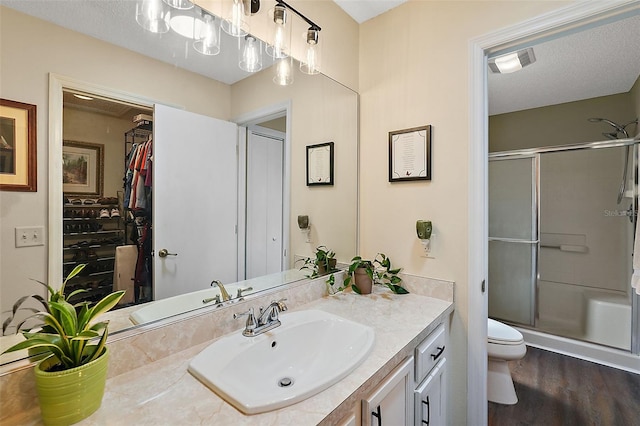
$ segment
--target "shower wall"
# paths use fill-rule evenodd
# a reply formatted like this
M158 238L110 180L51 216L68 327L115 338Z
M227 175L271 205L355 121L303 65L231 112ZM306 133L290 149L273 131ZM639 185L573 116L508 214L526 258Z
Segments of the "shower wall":
M544 331L625 349L630 349L631 302L629 289L633 230L628 214L632 198L624 198L619 206L616 199L621 180L624 163L624 147L545 153L540 155L540 237L537 328ZM614 327L599 327L609 320Z

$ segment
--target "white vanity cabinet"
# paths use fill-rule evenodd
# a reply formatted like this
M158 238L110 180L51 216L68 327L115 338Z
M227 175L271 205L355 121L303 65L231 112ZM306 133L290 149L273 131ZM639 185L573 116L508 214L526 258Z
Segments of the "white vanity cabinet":
M413 398L412 396L414 385L413 377L414 373L414 362L413 355L404 361L390 373L374 391L367 398L362 401L362 426L383 426L388 425L393 426L408 425L412 424L413 412Z
M423 342L419 344L415 351L416 366L415 371L415 378L416 388L414 394L414 405L415 409L414 426L438 426L446 424L446 387L445 383L446 375L446 360L444 356L446 347L446 335L444 324L440 324Z

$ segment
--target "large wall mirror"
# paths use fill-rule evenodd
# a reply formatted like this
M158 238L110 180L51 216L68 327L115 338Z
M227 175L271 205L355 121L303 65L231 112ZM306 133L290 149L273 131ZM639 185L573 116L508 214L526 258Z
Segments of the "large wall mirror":
M45 298L44 288L29 279L46 279L56 288L75 259L78 246L88 244L84 229L69 228L101 215L100 209L76 201L115 197L112 203L118 212L107 209L110 221L122 221L125 245L133 245L126 222L123 181L129 151L138 140L125 140L136 124L132 117L143 113L153 116L153 132L141 133L143 142L153 135L153 190L151 216L154 255L148 263L152 279L152 289L129 298L130 304L109 313L112 334L152 321L162 325L174 315L198 309L219 309L214 295L220 292L214 280L222 282L231 298L246 297L305 278L296 260L310 256L320 244L334 250L338 261L348 262L357 250L358 93L326 76L301 74L295 60L292 64L294 82L286 86L275 85L273 60L263 51L262 70L253 73L240 70L239 62L244 40L222 34L219 56L205 56L193 49L193 42L174 33L152 34L136 24L136 1L120 0L97 2L8 0L0 8L2 97L38 105L39 193L31 195L2 193L3 236L24 225L23 217L47 225L49 238L41 249L18 249L3 237L0 294L3 323L11 314L14 303L22 297L38 293ZM98 196L65 193L62 156L71 145L90 151L98 144L104 151L104 190ZM330 142L334 144L334 185L306 186L306 146ZM3 349L16 339L16 320L0 338ZM297 216L309 216L311 230L299 230ZM103 107L78 99L74 94L93 96ZM3 364L16 358L4 355L0 360ZM161 248L166 248L167 256L157 256ZM112 230L104 221L101 230ZM84 234L79 238L68 238L75 233Z

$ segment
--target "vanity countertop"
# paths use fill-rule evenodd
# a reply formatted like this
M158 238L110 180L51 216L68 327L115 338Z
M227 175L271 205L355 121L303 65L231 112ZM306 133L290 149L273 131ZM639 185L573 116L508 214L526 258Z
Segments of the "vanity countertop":
M394 368L402 359L411 354L417 344L453 311L453 303L439 299L412 294L395 295L381 288L374 295L362 296L351 293L343 293L325 297L302 306L294 310L319 309L373 327L375 331L375 343L371 353L362 364L344 379L322 392L301 402L282 409L261 414L246 416L228 404L190 374L187 370L190 360L213 342L208 342L192 347L108 380L101 408L79 425L150 425L171 424L262 425L315 425L321 423L334 424L350 411L352 406ZM39 410L36 405L33 409L20 414L19 424L39 424Z

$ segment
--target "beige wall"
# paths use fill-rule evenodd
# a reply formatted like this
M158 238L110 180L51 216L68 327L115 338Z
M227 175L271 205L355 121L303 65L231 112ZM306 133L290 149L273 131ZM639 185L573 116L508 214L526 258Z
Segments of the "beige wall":
M613 131L607 123L591 123L586 120L591 117L606 118L618 123L626 123L633 120L634 116L632 95L629 93L613 95L556 105L497 115L489 117L489 150L493 152L538 147L598 141L607 140L601 133Z
M351 90L322 75L310 76L298 73L292 86L280 87L273 84L271 70L267 69L232 86L232 116L237 117L274 104L290 101L292 106L291 129L291 173L290 250L293 255L310 256L318 245L324 245L334 250L339 261L349 262L356 253L357 190L358 95ZM306 186L306 146L334 141L334 186ZM299 230L297 223L297 215L309 215L312 228L311 243L306 243L306 235Z
M358 54L359 26L354 20L332 1L328 0L288 0L287 2L322 28L318 38L322 47L321 70L324 74L329 76L354 90L358 90ZM269 21L267 13L275 4L275 0L262 0L259 13L250 18L250 32L263 40L268 42L273 39L272 33L273 23ZM302 20L295 16L292 20L292 42L293 56L297 59L303 58L303 47L306 42L303 37L309 25ZM218 0L196 0L195 3L219 16L224 16L221 9L223 1Z
M115 197L117 191L123 191L124 162L125 158L124 141L124 133L133 127L132 119L125 119L69 108L64 108L63 115L63 139L103 145L104 153L104 197Z
M0 192L0 292L2 296L2 312L6 311L22 292L37 293L42 288L28 280L32 278L44 281L47 276L47 246L14 249L14 227L23 226L46 226L48 214L47 202L48 192L48 83L49 73L56 73L83 81L156 100L160 103L181 106L190 111L229 120L230 112L230 86L180 69L25 15L0 6L0 97L37 105L37 136L38 192ZM10 288L23 286L20 293L11 292Z
M405 4L361 25L360 42L361 148L361 192L360 211L361 253L367 257L383 250L408 273L455 281L456 308L451 330L451 386L452 424L466 424L467 352L468 292L467 288L468 210L475 206L468 206L469 98L469 40L473 38L525 20L567 4L562 2L490 1L410 1ZM388 183L388 131L426 125L433 125L433 177L431 182ZM421 246L415 235L415 222L418 218L433 220L436 239L433 252L435 259L420 258Z

